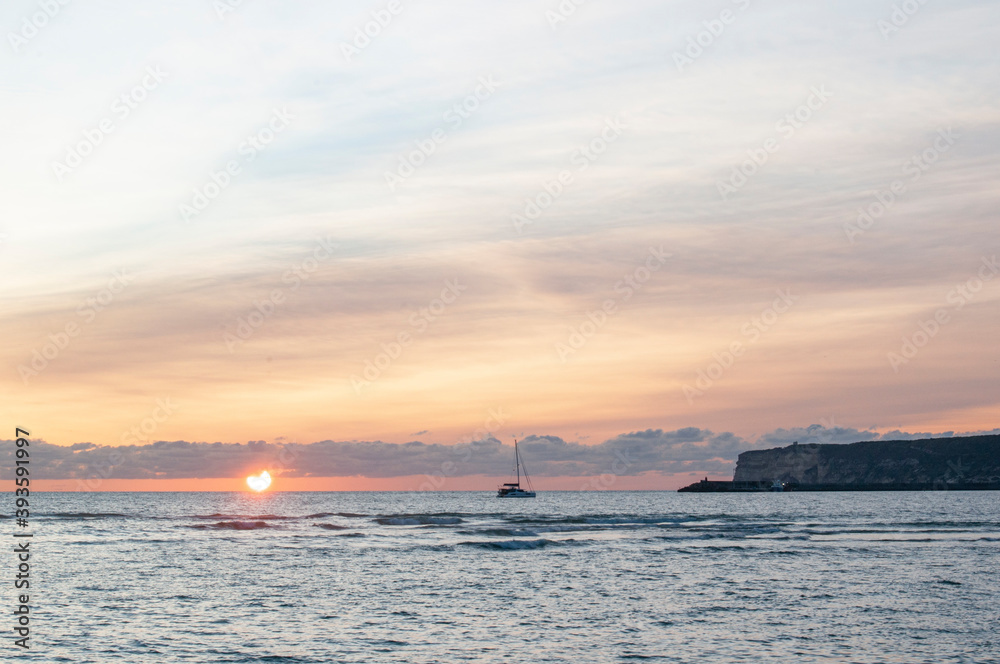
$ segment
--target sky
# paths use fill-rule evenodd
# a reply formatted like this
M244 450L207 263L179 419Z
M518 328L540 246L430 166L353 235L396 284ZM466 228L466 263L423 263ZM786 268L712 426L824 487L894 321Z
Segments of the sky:
M803 439L824 442L991 431L997 427L998 197L1000 130L1000 5L986 1L801 3L751 0L700 2L307 2L284 5L248 0L119 3L16 0L0 8L0 133L0 267L4 439L25 428L48 456L38 461L52 487L206 489L236 487L244 475L270 465L285 488L366 489L479 488L507 475L517 436L532 472L554 488L675 488L700 476L729 477L738 452Z

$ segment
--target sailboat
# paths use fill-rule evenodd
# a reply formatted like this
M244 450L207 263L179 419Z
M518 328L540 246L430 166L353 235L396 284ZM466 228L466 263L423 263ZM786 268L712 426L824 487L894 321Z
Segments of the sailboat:
M533 498L537 496L533 490L527 472L525 472L525 479L528 484L529 490L525 490L520 487L520 470L521 464L518 450L516 437L515 440L515 460L517 479L516 483L506 483L498 487L497 498Z

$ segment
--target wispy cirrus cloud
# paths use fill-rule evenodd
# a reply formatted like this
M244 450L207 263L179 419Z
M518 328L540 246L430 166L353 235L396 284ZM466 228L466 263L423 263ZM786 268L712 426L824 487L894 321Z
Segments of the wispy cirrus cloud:
M372 17L366 3L242 4L223 21L202 1L103 8L73 4L2 64L5 198L0 366L17 385L19 366L71 320L80 302L123 266L136 281L10 402L10 408L66 445L86 436L111 440L167 394L186 406L157 434L179 440L322 439L331 430L350 438L405 442L412 431L432 429L432 442L445 443L498 404L518 414L519 426L568 438L578 429L600 441L630 429L704 422L747 438L780 422L819 419L832 409L853 426L931 430L990 426L996 406L988 331L999 323L997 281L978 292L916 359L894 374L885 359L982 261L995 255L1000 101L995 52L1000 16L995 2L928 3L887 39L878 28L893 3L675 3L584 4L553 31L544 6L522 0L473 10L449 0L410 5L350 62L337 49ZM408 317L434 297L442 280L467 279L464 296L360 396L350 389L350 377L409 325ZM742 339L741 326L767 306L776 289L792 289L798 304L694 405L681 390L719 353ZM63 182L51 170L142 77L149 66L167 75ZM443 123L450 130L426 163L391 192L383 175ZM177 210L232 159L241 160L241 174L187 225ZM511 217L565 169L574 181L521 235L511 229ZM277 287L288 299L232 353L221 338ZM618 312L564 364L553 349L609 298ZM739 16L680 72L671 57L726 6ZM906 191L852 244L844 228L892 182L906 177ZM781 144L735 194L722 201L716 185L775 135ZM281 277L306 257L317 238L334 238L338 251L293 292ZM662 247L672 259L627 299L614 289L652 247ZM944 130L954 132L955 143L913 181L903 168ZM295 119L251 159L240 148L264 127L277 107ZM444 117L490 76L498 88L456 127ZM816 88L830 93L821 107L787 133L788 122ZM621 118L626 128L609 145L592 144L610 118ZM5 4L0 16L15 26L34 3ZM599 159L577 158L596 147Z

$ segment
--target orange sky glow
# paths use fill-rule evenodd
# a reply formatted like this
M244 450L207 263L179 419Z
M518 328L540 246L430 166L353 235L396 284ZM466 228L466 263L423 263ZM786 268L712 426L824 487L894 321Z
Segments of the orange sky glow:
M100 475L100 490L242 490L258 459L223 464L220 457L245 453L248 441L301 446L330 442L342 457L311 458L328 478L289 464L270 490L416 490L437 467L425 455L487 436L508 448L519 437L545 488L581 488L611 463L578 447L635 450L637 460L607 488L670 489L707 475L726 477L740 451L809 436L818 442L891 434L991 431L998 426L997 354L1000 284L995 210L1000 209L1000 163L987 148L996 126L997 92L954 71L988 71L995 59L956 42L953 59L927 62L924 38L894 39L894 61L880 37L819 53L774 58L771 25L787 23L774 7L753 13L769 41L757 51L720 47L682 73L663 49L664 37L632 28L593 40L583 31L526 40L517 22L497 26L495 42L470 44L462 31L443 30L438 45L465 55L445 62L388 49L357 67L331 59L327 42L269 37L269 57L218 59L216 34L139 45L168 75L134 114L68 174L54 168L109 103L136 84L132 59L90 50L86 73L69 45L63 59L23 58L9 73L2 126L14 127L0 171L10 193L0 224L0 368L4 390L0 444L20 425L53 449L38 487L71 490ZM507 475L511 450L493 448L446 478L445 489L488 490ZM432 131L445 126L445 140L405 178L397 172ZM190 206L231 159L241 170L195 211ZM443 118L471 94L477 109L457 124ZM241 146L264 127L273 140L249 157ZM114 447L132 450L105 475L95 469ZM921 62L920 76L900 76L902 62ZM178 442L243 446L181 450ZM796 37L783 46L790 55L812 41Z

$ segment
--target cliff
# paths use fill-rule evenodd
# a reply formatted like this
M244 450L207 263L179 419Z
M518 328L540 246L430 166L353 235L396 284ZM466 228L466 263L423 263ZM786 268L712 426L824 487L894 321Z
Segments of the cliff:
M860 442L849 444L794 444L787 447L744 452L739 455L734 478L734 483L770 483L777 480L800 487L931 488L1000 488L1000 435L932 439Z

